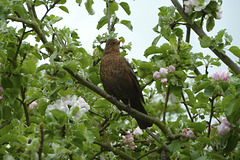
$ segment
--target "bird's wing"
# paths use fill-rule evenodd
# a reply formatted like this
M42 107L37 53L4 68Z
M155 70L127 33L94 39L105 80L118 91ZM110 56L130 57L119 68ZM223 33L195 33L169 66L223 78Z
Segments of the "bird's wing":
M142 94L142 90L136 77L132 67L129 62L124 59L128 66L128 68L129 72L128 72L131 79L137 92L140 99L144 104L144 99Z

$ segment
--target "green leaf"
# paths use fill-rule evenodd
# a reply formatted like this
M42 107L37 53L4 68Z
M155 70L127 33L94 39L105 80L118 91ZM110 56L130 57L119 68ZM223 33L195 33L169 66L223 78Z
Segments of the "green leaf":
M162 49L154 45L155 46L151 46L145 50L144 55L146 57L147 57L152 54L158 53L162 53Z
M160 35L156 37L155 38L152 43L152 46L156 46L158 42L161 37L161 35Z
M206 36L203 37L200 41L200 43L201 47L206 48L212 45L212 39L206 35Z
M7 142L5 143L15 142L19 142L17 136L18 135L7 134L6 135L2 135L0 139L0 142L1 144Z
M50 64L44 63L46 64L43 64L36 69L36 72L39 72L46 69L46 67Z
M225 42L226 40L225 45L230 45L233 39L231 35L229 35L226 31L225 36Z
M68 61L64 62L64 67L68 68L69 69L74 73L77 71L78 63L77 61L73 60L72 61Z
M184 142L183 141L173 140L169 147L171 153L173 153L180 149L184 144Z
M173 73L180 78L184 80L187 78L187 74L183 71L174 71Z
M64 6L59 6L60 9L67 13L69 13L68 8Z
M30 60L26 61L25 61L22 66L22 71L21 69L22 72L27 74L31 74L35 73L36 67L36 63L34 61Z
M120 5L129 16L131 13L130 8L128 4L129 3L123 2L121 2Z
M205 88L204 93L204 95L208 97L212 97L213 95L214 90L215 92L215 87L219 86L217 85L218 86L209 85Z
M215 25L215 21L213 17L211 17L213 16L209 17L207 21L206 28L208 32L212 30L213 29Z
M97 27L98 30L104 26L108 21L107 16L103 16L98 22Z
M228 152L227 153L232 151L233 150L234 150L237 145L239 141L239 133L237 131L233 131L227 141L227 146L224 148L224 152Z
M76 0L76 4L77 2L79 6L81 6L82 0Z
M196 100L193 93L190 89L186 89L185 91L184 89L185 93L187 93L189 101L186 102L191 106L193 106L196 102Z
M8 76L4 76L3 78L2 76L1 82L1 86L4 88L12 88L13 87L13 83L12 82Z
M66 2L66 0L61 0L57 3L60 4L65 4Z
M94 15L95 13L92 7L92 6L94 3L94 1L92 0L87 0L87 2L85 2L85 7L88 12L90 15Z
M131 22L127 20L123 20L119 22L124 25L132 31L133 29Z
M59 123L61 124L59 125L65 125L66 122L67 124L67 118L68 120L67 113L58 109L54 109L50 111L58 122Z
M203 92L201 92L196 95L196 99L202 102L203 102L207 103L209 99L209 97L205 96Z
M207 124L204 120L204 122L190 122L188 123L188 127L193 129L194 133L195 132L201 133L204 132L207 126Z
M25 8L24 9L23 5L15 5L13 8L15 11L16 12L23 18L25 18L27 14L27 12Z
M196 93L207 87L207 86L211 84L211 81L203 81L198 83L197 83L193 85L193 91Z
M115 13L115 11L119 10L118 9L118 2L117 4L114 0L113 2L109 3L109 14L111 15Z
M233 53L233 54L239 58L240 58L240 50L237 46L233 46L229 48L229 51Z

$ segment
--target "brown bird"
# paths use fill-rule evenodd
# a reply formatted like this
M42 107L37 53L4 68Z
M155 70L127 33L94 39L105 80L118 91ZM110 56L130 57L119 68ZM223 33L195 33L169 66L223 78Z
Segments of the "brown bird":
M119 51L121 39L119 41L116 39L109 39L106 43L106 44L101 62L100 69L100 75L103 86L106 92L111 95L115 97L119 100L123 101L123 103L145 114L147 114L147 113L142 104L144 101L141 88L137 79L130 64L120 55L120 51ZM143 129L152 126L152 123L147 122L142 119L138 118L136 118L137 121L140 128Z

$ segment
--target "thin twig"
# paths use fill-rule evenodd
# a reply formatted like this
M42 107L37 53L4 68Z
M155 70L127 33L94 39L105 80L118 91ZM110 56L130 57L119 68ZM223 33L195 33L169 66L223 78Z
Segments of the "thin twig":
M147 83L141 88L142 90L147 86L151 84L154 80L153 78L152 80Z
M109 4L109 0L107 0L106 4L107 12L107 17L108 29L109 34L110 32L110 15Z
M43 148L44 137L43 124L40 124L40 144L38 153L39 157L39 160L43 159L42 158L42 154Z
M161 152L162 148L158 148L151 150L148 152L144 154L137 158L137 160L139 160L154 152Z
M171 84L169 82L169 85L167 89L167 93L165 101L165 103L163 111L163 123L166 123L166 118L167 106L169 98L170 92L170 88Z
M26 89L26 87L25 89L22 85L21 88L21 99L22 97L21 101L20 99L16 99L18 100L22 103L24 109L26 121L27 126L30 126L30 123L28 109L26 102L25 104L25 100L26 96L25 98Z
M97 152L94 156L89 159L89 160L93 160L97 158L96 157L105 151L105 150L102 149L101 151Z
M115 155L119 155L122 159L127 160L136 160L136 159L120 150L117 149L112 147L110 144L103 143L96 141L93 142L93 143L98 145L102 147L104 149L108 151L110 151L114 153Z
M215 100L214 96L211 100L211 98L209 98L211 105L211 109L210 116L208 124L209 125L208 130L208 138L210 136L211 128L211 123L214 112L214 98Z
M54 8L57 3L61 1L59 0L55 0L55 1L50 7L49 9L46 5L47 10L44 15L41 19L41 21L43 21L45 17L46 17L50 10Z
M0 129L1 129L7 125L10 124L12 119L8 119L10 120L7 120L0 124Z
M194 120L192 117L187 104L186 103L186 102L183 92L181 92L182 97L183 101L183 103L186 109L190 119L191 119L192 123Z
M146 131L147 133L159 143L160 143L160 138L154 134L147 128Z

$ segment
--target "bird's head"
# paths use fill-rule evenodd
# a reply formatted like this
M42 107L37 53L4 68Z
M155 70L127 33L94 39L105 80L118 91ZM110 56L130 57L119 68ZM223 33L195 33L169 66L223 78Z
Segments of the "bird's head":
M111 38L107 40L106 45L104 50L104 54L113 53L118 52L119 54L120 43L123 39L118 40L116 39Z

